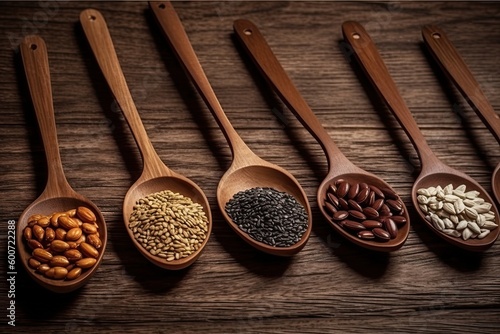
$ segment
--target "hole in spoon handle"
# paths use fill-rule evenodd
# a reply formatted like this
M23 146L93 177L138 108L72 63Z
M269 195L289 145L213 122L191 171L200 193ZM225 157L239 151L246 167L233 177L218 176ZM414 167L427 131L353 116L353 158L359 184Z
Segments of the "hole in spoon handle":
M234 155L238 153L243 157L254 154L243 141L234 128L225 114L214 92L198 59L180 19L171 3L167 1L162 2L149 2L150 7L156 17L157 21L175 54L177 58L182 65L190 78L193 82L195 87L207 105L222 131Z
M344 38L352 47L354 53L365 73L402 127L410 139L416 150L423 164L429 165L438 159L431 150L410 111L402 97L397 87L375 45L371 38L360 23L352 21L345 21L342 26Z
M336 160L344 158L339 152L339 150L333 142L319 120L309 106L287 74L264 37L256 25L252 21L240 19L233 22L233 28L240 41L255 64L272 88L304 126L316 139L322 147L328 158L329 166L335 165L339 162L334 160L334 155Z
M47 187L56 189L59 188L69 187L63 172L57 136L52 94L50 72L48 58L48 54L45 42L40 36L32 35L24 38L20 45L21 55L27 81L40 130L46 156L48 171Z
M483 122L489 129L500 144L500 123L499 116L494 110L473 74L445 32L437 26L433 25L427 25L422 28L422 35L425 43L433 57L441 67L445 73L457 87L472 108Z

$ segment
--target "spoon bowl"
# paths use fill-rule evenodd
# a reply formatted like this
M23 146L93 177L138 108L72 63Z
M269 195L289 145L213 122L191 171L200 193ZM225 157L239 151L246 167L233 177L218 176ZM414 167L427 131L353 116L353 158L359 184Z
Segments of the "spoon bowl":
M65 293L73 291L85 285L97 270L104 254L107 242L107 230L103 215L94 203L77 193L69 194L65 197L57 195L54 198L50 191L49 191L42 194L40 197L24 210L19 219L16 231L16 243L18 246L18 252L20 260L28 273L37 283L51 291L58 293ZM28 219L35 214L50 215L55 212L65 212L81 206L83 206L91 210L95 215L97 219L98 229L102 243L96 263L91 269L85 271L77 278L73 280L57 280L46 277L38 273L28 265L28 259L32 256L31 250L23 239L23 232L28 223ZM65 190L71 192L69 188Z
M165 269L178 270L188 267L199 258L210 237L212 226L212 220L209 202L201 188L191 180L169 169L161 160L150 141L133 101L115 51L111 37L104 18L101 13L93 9L86 9L80 13L80 21L96 59L125 117L128 123L143 158L144 164L142 173L138 180L130 187L125 197L123 207L123 216L126 229L133 243L143 256L156 265ZM202 206L208 221L206 236L197 250L187 257L170 260L152 254L137 241L132 230L129 226L131 215L138 200L151 194L165 190L169 190L189 198Z
M468 189L472 189L476 190L480 193L479 197L492 204L492 211L494 211L496 216L496 222L498 225L498 211L495 207L493 199L491 197L477 182L466 175L454 170L435 171L424 174L421 173L415 182L412 188L412 201L415 208L419 208L417 189L433 187L437 185L445 186L448 184L452 184L454 188L463 184ZM491 247L498 237L499 233L499 229L498 227L490 232L487 236L482 239L469 239L465 241L461 239L447 235L437 230L426 218L425 213L418 209L416 211L423 221L441 237L450 243L454 245L470 251L483 251ZM446 184L443 184L443 180L446 180Z
M499 144L500 142L500 116L494 110L471 71L443 30L435 25L430 25L422 27L422 34L424 41L434 58L438 63L446 74L457 87L472 108L494 136ZM498 204L500 204L500 163L498 163L492 175L492 190Z
M331 185L341 179L352 184L364 183L381 188L388 188L395 193L391 186L380 178L355 166L340 151L314 114L288 76L256 25L247 20L236 20L233 25L234 30L237 36L242 43L254 62L276 92L289 108L321 145L327 157L329 167L329 171L317 190L317 202L321 212L327 221L338 234L360 246L374 251L389 252L399 249L407 239L409 232L409 217L405 207L403 215L406 220L405 224L400 226L396 237L384 242L362 239L347 231L332 219L332 214L326 210L324 204L327 199L327 194Z
M292 255L296 253L304 247L307 241L312 227L307 197L302 188L290 173L273 165L266 166L266 161L261 161L260 163L238 167L233 165L223 176L220 181L218 186L217 193L218 204L225 219L233 230L244 240L249 244L262 251L273 255L284 256ZM287 193L293 196L303 207L308 209L309 222L307 231L302 236L300 241L289 247L274 247L262 242L257 241L241 230L238 226L229 216L225 210L226 205L238 192L257 187L269 187L279 191Z
M352 47L359 62L367 75L396 118L407 134L416 150L421 162L421 171L412 188L412 201L416 211L426 225L441 238L458 247L471 251L483 251L491 247L496 240L500 231L498 227L482 239L472 239L464 240L460 238L451 237L435 228L425 217L418 204L417 192L420 188L434 186L444 187L451 183L454 188L464 184L468 191L477 190L482 198L492 204L491 210L495 213L495 223L499 225L499 214L492 199L480 184L465 174L450 167L439 160L432 151L411 114L396 86L372 39L359 23L352 21L346 21L342 26L344 37Z
M370 250L381 252L391 252L400 249L404 244L408 237L410 229L410 219L406 205L403 204L404 209L402 215L406 219L406 223L398 226L398 233L397 237L385 242L381 242L373 240L364 240L354 236L343 228L337 223L332 220L331 215L326 209L324 205L319 204L320 211L335 231L342 236L357 245ZM396 192L389 184L379 177L361 169L356 172L335 173L335 175L327 175L318 188L317 193L317 203L325 203L326 199L326 195L331 184L335 184L336 180L344 180L350 183L366 183L381 188L386 188L390 189L394 192Z
M220 180L217 191L218 205L225 219L233 230L245 241L250 245L259 250L276 256L291 256L299 252L306 244L312 228L312 217L309 203L305 193L295 178L287 171L258 157L243 141L232 126L224 112L202 68L181 22L171 3L163 0L163 2L150 2L150 7L172 48L218 123L228 142L233 155L232 164ZM275 247L254 239L240 229L227 214L225 209L228 202L235 194L254 187L270 187L276 190L285 192L293 196L306 210L308 217L307 228L299 241L288 247Z
M23 266L34 281L51 291L59 293L64 293L76 290L88 282L100 265L107 243L107 227L103 215L96 205L82 195L75 192L68 183L64 174L58 144L53 106L52 95L47 49L44 41L40 36L26 36L20 45L20 49L26 76L39 126L47 159L48 176L46 186L41 195L22 212L16 228L16 244L20 260ZM73 280L58 280L46 277L28 265L28 261L32 254L31 250L23 239L23 232L27 225L29 218L35 214L50 215L55 212L65 212L79 207L84 206L93 212L97 219L99 235L102 244L99 250L96 264L87 270L83 271L81 275Z
M137 201L146 196L168 189L175 193L179 193L186 197L191 198L194 203L198 203L202 206L205 213L208 214L209 222L211 222L210 207L207 199L200 187L190 180L177 174L177 175L139 178L128 190L124 200L123 211L124 222L127 228L126 229L134 245L143 252L144 248L135 238L132 229L128 228L129 224L129 218L133 212L133 208ZM191 256L170 261L167 261L159 257L152 255L148 252L143 253L150 262L160 267L172 270L177 270L185 268L191 265L198 259L201 254L201 250L205 247L209 239L212 224L210 223L206 238L203 241L199 250Z

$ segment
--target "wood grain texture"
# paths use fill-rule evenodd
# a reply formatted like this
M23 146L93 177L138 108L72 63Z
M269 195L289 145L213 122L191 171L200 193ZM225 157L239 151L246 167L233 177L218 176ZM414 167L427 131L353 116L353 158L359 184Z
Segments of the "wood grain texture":
M16 330L26 332L154 332L255 333L396 332L497 333L500 328L500 243L483 254L470 254L445 244L418 221L410 200L411 185L420 168L415 152L403 130L372 89L342 38L341 23L353 19L365 25L431 148L443 162L474 177L486 190L491 190L490 175L500 160L499 144L422 46L421 26L433 23L443 28L475 76L497 113L500 109L500 7L499 3L445 2L173 2L175 8L219 100L236 131L257 155L290 171L301 183L310 201L313 214L313 231L304 249L289 260L263 255L241 241L224 221L216 203L217 184L232 160L226 139L171 51L145 2L0 2L0 103L1 215L0 234L1 310L7 308L7 221L17 220L23 209L42 192L46 181L45 157L17 46L25 34L40 34L47 44L60 152L66 176L73 189L91 199L102 211L108 225L108 245L102 263L92 280L82 289L66 295L54 295L36 286L18 263L16 279ZM139 254L128 237L122 222L122 203L128 188L141 174L143 160L94 58L77 19L83 8L97 8L106 18L120 62L144 126L159 156L171 168L200 184L210 201L214 224L211 238L202 256L189 269L174 273L155 267ZM382 177L401 194L411 212L412 224L409 237L403 248L392 254L372 254L339 238L323 220L316 202L316 190L327 171L327 161L320 146L271 91L232 34L232 21L242 18L252 20L260 29L281 64L339 148L356 165Z

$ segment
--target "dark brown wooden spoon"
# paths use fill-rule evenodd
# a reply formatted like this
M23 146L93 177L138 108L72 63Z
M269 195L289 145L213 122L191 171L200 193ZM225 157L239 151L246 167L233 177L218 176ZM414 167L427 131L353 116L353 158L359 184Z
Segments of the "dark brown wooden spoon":
M434 25L423 26L422 32L423 38L426 45L435 59L447 75L454 83L467 101L496 139L500 144L500 115L495 112L474 76L467 65L445 33L442 29ZM500 162L492 174L492 189L498 203L500 204Z
M150 2L150 6L173 49L202 97L209 108L226 138L233 154L232 164L220 180L217 190L218 205L225 219L233 230L244 240L253 247L267 253L280 256L291 256L300 251L306 244L312 228L312 217L309 203L306 194L296 179L286 170L262 159L252 152L237 133L226 116L200 64L181 22L175 10L170 2ZM308 228L299 241L292 246L284 247L274 247L256 240L252 238L235 224L225 211L226 204L236 193L255 187L269 187L290 194L306 209L308 216Z
M156 152L148 136L132 98L116 54L112 40L105 19L98 10L86 9L80 13L80 20L87 38L106 80L114 95L130 128L141 153L144 163L142 174L129 189L125 197L123 205L123 216L126 229L132 241L141 254L157 266L172 270L182 269L192 264L201 254L210 237L212 226L212 220L209 202L204 193L197 184L184 176L173 171L164 164ZM133 232L129 227L129 220L134 206L138 200L145 196L164 190L170 190L190 198L201 205L208 219L208 227L207 236L198 250L190 256L170 261L151 254L135 239Z
M493 204L493 199L476 181L464 173L450 167L439 160L428 145L423 135L399 92L397 87L371 38L360 23L349 21L342 24L344 39L350 43L360 64L371 81L410 139L421 161L421 170L412 188L412 201L417 212L423 221L439 236L450 243L467 250L474 251L483 251L491 247L496 240L500 231L500 228L496 228L483 239L471 239L465 240L447 235L441 232L425 219L425 215L419 208L417 197L417 189L440 185L444 187L451 183L454 188L464 184L468 190L477 190L483 199ZM491 210L495 213L495 223L499 225L499 216L497 208L493 205Z
M360 239L357 235L348 232L332 219L332 214L325 209L324 204L330 185L334 184L336 180L343 179L352 184L366 183L381 188L388 188L395 192L384 180L354 165L338 148L286 73L256 25L249 21L240 19L235 21L233 25L234 31L261 72L280 97L304 126L316 139L323 149L327 158L329 169L328 173L317 190L317 199L319 208L326 219L335 230L344 237L358 245L372 250L385 252L397 250L402 246L408 237L410 223L406 207L404 207L404 216L407 222L400 227L396 238L384 242Z
M24 210L19 219L16 231L16 243L20 261L32 278L39 284L52 291L59 293L64 293L72 291L86 284L96 271L101 261L106 248L107 240L107 228L103 215L96 205L82 195L74 191L69 184L64 174L58 143L53 105L50 74L46 44L40 36L26 36L20 45L20 49L26 76L41 134L46 156L48 172L46 187L40 196ZM73 280L58 280L46 277L38 273L28 265L28 260L33 253L23 240L23 230L28 224L29 217L40 214L48 216L56 212L65 212L81 206L88 207L96 216L102 245L99 251L96 264L91 268L85 271L77 278Z

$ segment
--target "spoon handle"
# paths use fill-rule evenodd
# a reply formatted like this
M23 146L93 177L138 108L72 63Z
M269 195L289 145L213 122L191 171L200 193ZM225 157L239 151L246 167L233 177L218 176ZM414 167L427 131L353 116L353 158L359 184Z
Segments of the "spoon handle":
M236 34L248 53L263 75L287 106L294 114L304 126L315 138L319 143L323 149L328 159L328 166L346 165L347 158L340 151L291 80L256 25L248 20L241 19L234 21L233 27Z
M343 23L342 28L344 37L352 47L362 67L373 84L410 139L420 158L423 168L434 163L437 159L427 143L424 137L399 91L376 47L370 36L365 30L361 24L353 21L347 21Z
M144 163L144 168L146 172L151 170L153 176L161 172L159 170L165 171L166 167L161 161L150 141L141 119L134 103L118 59L107 25L105 19L99 11L92 9L86 9L81 12L80 19L84 32L92 49L101 70L128 124L130 128L141 153Z
M495 136L497 141L500 143L500 116L494 110L469 68L443 30L433 25L423 26L422 33L424 41L433 56L444 71L448 75L477 114L483 122Z
M208 80L191 44L180 19L171 3L168 1L160 2L149 2L150 7L177 57L190 77L198 91L212 113L228 142L233 155L237 152L244 153L243 155L253 154L248 147L239 136L231 124L224 112Z
M50 72L47 49L44 41L40 36L31 35L24 38L20 45L20 49L26 76L43 143L47 161L48 173L47 183L45 191L53 195L61 195L68 194L73 192L64 174L59 149L56 128L52 94Z

